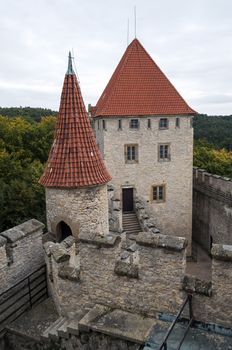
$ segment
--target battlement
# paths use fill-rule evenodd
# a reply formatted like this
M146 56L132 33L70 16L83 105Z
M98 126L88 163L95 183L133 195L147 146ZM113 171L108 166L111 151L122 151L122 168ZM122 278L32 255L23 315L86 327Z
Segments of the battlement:
M0 233L0 271L1 289L1 293L24 278L39 267L44 263L42 244L42 237L44 225L35 219L31 219L19 225Z
M203 169L198 168L194 167L193 170L193 187L198 189L199 190L206 191L210 192L208 194L221 200L228 201L232 201L232 179L218 175L209 173Z
M219 244L225 244L232 245L232 240L231 230L232 222L232 179L209 173L202 169L194 168L193 171L193 239L203 246L206 251L210 252L212 243Z

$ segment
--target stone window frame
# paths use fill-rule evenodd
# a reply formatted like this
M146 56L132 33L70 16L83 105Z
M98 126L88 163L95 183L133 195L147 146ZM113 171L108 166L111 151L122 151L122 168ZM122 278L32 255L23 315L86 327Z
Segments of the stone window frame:
M180 118L178 117L176 117L175 124L176 129L179 129L180 127Z
M157 203L162 203L166 202L166 184L164 183L160 184L158 184L152 185L151 190L151 201ZM157 195L158 193L158 197L157 199ZM162 196L161 195L162 192ZM162 191L161 190L162 188Z
M158 161L161 162L167 162L171 161L171 143L159 143L158 146ZM163 146L167 147L167 157L161 157L161 147ZM165 149L164 151L164 156L165 154Z
M118 130L122 130L122 119L118 119Z
M106 121L104 118L102 121L102 129L106 131L107 130L106 127Z
M159 121L159 130L164 130L169 129L169 119L165 117L164 118L160 118Z
M140 127L140 123L138 118L131 118L129 121L129 128L133 130L138 130Z
M139 162L138 145L139 144L125 144L124 147L124 153L125 163L128 164L135 164ZM128 159L128 148L131 148L130 155L132 156L130 157L135 159ZM135 147L134 156L133 155L133 147Z
M149 117L147 120L147 128L150 129L151 129L151 119Z

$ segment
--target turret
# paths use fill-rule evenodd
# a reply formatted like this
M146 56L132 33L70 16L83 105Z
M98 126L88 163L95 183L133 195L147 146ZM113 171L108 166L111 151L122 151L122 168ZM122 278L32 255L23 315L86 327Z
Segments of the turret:
M39 182L46 188L46 209L48 230L55 236L57 241L60 241L71 234L77 238L81 231L82 234L93 232L105 235L108 233L108 214L107 183L111 178L105 166L97 145L95 138L83 100L79 84L75 73L72 66L72 62L71 53L69 53L68 66L63 85L58 118L56 124L54 140L49 155L48 161L43 174Z

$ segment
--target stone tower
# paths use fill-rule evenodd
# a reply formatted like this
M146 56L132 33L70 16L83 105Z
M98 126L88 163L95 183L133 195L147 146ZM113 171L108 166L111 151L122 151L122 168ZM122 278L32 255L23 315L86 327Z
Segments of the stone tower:
M108 212L107 183L111 178L105 166L100 153L90 124L89 119L83 100L77 78L72 67L72 63L71 54L69 53L68 69L65 76L61 98L59 113L56 125L54 140L50 152L47 164L44 173L39 181L46 189L46 208L48 229L55 237L58 242L71 234L76 237L80 234L91 233L98 233L102 235L106 235L109 229L108 224Z
M107 167L112 177L111 183L124 211L133 211L135 197L140 198L149 216L153 218L157 227L165 234L188 237L190 251L191 241L192 217L192 172L193 140L192 117L196 112L190 108L171 83L146 51L138 40L134 39L125 52L97 104L92 110L97 141Z

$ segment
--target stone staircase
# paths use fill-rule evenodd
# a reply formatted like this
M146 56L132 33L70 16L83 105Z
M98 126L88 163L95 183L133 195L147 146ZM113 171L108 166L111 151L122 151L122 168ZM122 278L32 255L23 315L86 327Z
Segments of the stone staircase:
M80 320L80 318L78 317L74 319L68 319L64 317L61 316L47 328L44 332L41 337L43 341L48 342L52 341L56 342L57 341L61 338L67 339L72 335L79 335L79 329L78 325Z
M137 217L135 213L133 212L125 212L124 214L123 212L122 222L123 226L123 230L126 231L127 234L132 235L137 235L140 231L141 233L141 227Z

